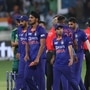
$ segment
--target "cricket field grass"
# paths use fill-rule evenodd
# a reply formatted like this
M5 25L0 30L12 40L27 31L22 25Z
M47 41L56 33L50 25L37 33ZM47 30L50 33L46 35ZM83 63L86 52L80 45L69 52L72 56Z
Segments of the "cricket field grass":
M0 62L0 90L7 90L6 85L6 71L11 71L12 65L12 61L6 60L8 61L3 61L5 60L1 61ZM86 70L85 61L83 63L82 76L84 80L84 78Z

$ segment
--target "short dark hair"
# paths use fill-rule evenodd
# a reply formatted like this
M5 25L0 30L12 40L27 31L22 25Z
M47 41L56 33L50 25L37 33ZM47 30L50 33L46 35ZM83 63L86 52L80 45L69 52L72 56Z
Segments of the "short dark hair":
M59 15L58 18L58 22L62 22L61 21L66 19L65 16L61 15Z
M68 21L69 22L77 23L77 21L75 17L70 17Z
M44 21L39 21L39 24L43 23L46 27L46 22Z
M57 24L55 26L55 30L61 28L63 28L63 25Z
M55 15L53 18L53 19L57 17L59 17L59 15Z
M30 14L39 20L40 20L40 16L39 13L35 12L36 11L31 11L31 13Z

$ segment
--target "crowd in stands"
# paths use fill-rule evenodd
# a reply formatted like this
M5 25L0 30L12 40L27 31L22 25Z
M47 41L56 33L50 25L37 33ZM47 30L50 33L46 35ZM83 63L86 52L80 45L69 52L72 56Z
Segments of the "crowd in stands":
M33 10L37 11L40 15L41 20L46 22L48 30L52 25L51 26L52 22L51 21L54 15L57 14L57 0L0 0L0 27L2 26L3 27L1 23L4 22L5 22L5 20L7 21L8 25L6 23L4 24L10 28L7 29L12 29L14 26L14 16L18 14L27 14L27 15ZM90 17L90 0L71 0L71 2L68 0L62 0L62 8L68 8L68 13L67 13L64 15L68 18L73 16L74 17L78 18L80 24L82 28L84 28L83 25L87 19L88 18ZM4 18L4 20L2 19L1 18ZM4 27L3 29L5 29Z

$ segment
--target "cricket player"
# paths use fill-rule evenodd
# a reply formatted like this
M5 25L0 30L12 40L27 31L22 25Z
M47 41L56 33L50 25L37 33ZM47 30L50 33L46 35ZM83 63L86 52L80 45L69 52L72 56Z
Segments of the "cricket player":
M25 53L26 49L25 47L27 43L27 36L28 22L28 17L25 15L21 15L19 19L20 19L20 27L18 27L18 51L17 56L19 56L19 64L18 75L16 81L16 90L27 90L26 84L24 78L25 62L24 58L25 56L26 51Z
M29 55L30 59L28 60L27 61L25 76L26 81L30 89L31 90L45 90L45 64L46 54L45 45L46 31L43 27L39 26L39 16L36 12L32 11L29 16L29 23L31 26L31 27L28 31L28 37L29 51ZM33 77L33 82L32 80Z
M83 57L84 53L83 48L83 43L85 42L87 46L89 51L90 51L90 45L86 35L83 31L78 28L77 24L77 20L73 17L71 17L68 22L69 27L72 28L73 32L73 38L74 36L73 40L74 46L73 44L74 48L74 49L78 59L78 62L76 63L74 63L73 67L72 65L72 69L74 72L75 78L77 82L78 83L81 90L86 90L84 85L82 81L81 75L82 67Z
M20 15L19 15L15 16L15 18L16 28L12 30L11 35L11 43L13 50L14 55L14 59L12 65L12 71L16 73L18 72L18 69L19 61L16 57L16 54L18 49L18 45L17 41L18 39L17 30L18 28L16 27L20 26L20 19L19 21Z
M73 90L79 90L77 82L73 79L73 75L71 69L71 67L73 63L73 53L72 42L71 38L67 36L63 36L63 33L64 29L63 31L64 27L62 25L58 25L55 27L56 33L56 38L53 40L53 44L55 48L55 53L57 54L52 57L55 58L54 64L53 67L53 90L61 90L60 87L60 80L62 76L62 75L67 79L69 84L72 86ZM53 58L52 61L54 60Z
M53 20L53 26L49 32L48 33L46 41L47 51L47 71L46 69L47 73L47 90L52 90L53 79L52 75L53 77L53 69L51 61L53 54L53 48L54 50L53 46L52 42L53 44L53 40L56 36L55 27L57 24L63 25L63 30L64 28L63 33L64 36L69 36L72 40L72 34L73 36L71 28L68 27L65 22L66 22L66 18L64 16L60 15L61 16L58 15L54 17ZM64 90L68 90L68 83L65 77L62 75L60 83L60 87Z

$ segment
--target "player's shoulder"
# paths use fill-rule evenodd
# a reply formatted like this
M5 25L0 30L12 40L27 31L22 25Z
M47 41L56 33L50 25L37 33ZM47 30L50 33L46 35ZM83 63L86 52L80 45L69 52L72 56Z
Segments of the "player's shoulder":
M83 29L78 29L78 32L83 33L85 33Z
M37 25L38 30L45 30L43 27L38 25L38 27Z
M67 41L72 39L68 36L63 36L63 38L66 42Z
M17 28L14 28L12 31L13 34L17 33Z
M15 28L12 30L13 32L17 31L17 28Z
M38 25L37 30L39 33L47 33L45 29L43 27Z

